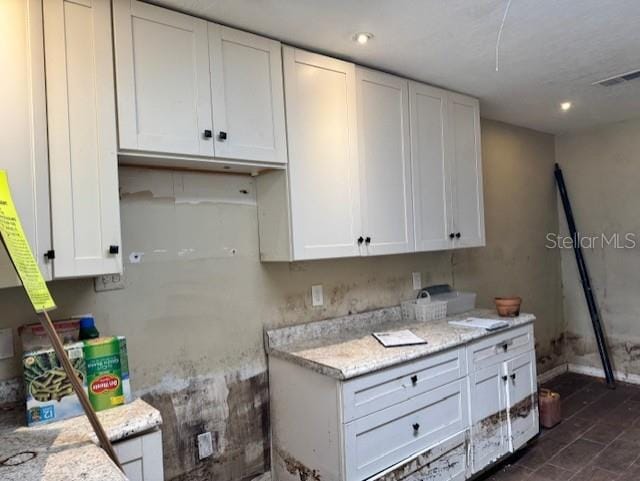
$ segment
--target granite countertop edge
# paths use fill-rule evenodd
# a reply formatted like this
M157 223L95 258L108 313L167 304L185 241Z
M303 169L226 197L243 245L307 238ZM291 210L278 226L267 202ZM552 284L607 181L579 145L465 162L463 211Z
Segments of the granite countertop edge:
M498 334L522 326L533 323L536 319L535 315L528 313L522 313L518 316L510 319L512 323L509 327L493 331L474 328L459 328L455 331L462 329L462 334L446 342L440 342L425 349L416 351L411 349L402 351L403 347L391 348L397 351L399 355L388 359L355 366L338 368L306 357L302 351L311 348L320 349L344 342L344 339L318 337L296 342L289 344L275 345L269 344L269 334L275 331L300 328L304 326L293 326L272 330L265 333L266 343L265 347L268 355L297 364L324 375L343 381L409 362L453 348L466 345L476 340ZM401 329L424 328L431 322L442 322L473 316L497 318L495 311L484 309L475 309L460 314L448 317L440 321L412 322L403 322L395 318L383 325L377 324L371 328ZM347 341L354 341L367 336L374 331L363 326L360 333L352 334L353 338ZM321 327L323 322L331 323L337 321L330 319L326 321L315 321L316 327ZM337 320L344 324L344 317Z
M0 459L9 458L22 452L31 451L38 454L33 460L16 466L5 467L3 480L12 481L28 481L37 479L43 481L60 481L70 479L84 479L88 481L127 481L126 477L116 466L99 444L87 418L82 416L29 427L23 425L24 409L23 405L5 414L4 423L0 423ZM131 403L115 408L99 412L98 416L111 442L116 442L157 430L162 424L162 418L159 411L141 399L137 399Z

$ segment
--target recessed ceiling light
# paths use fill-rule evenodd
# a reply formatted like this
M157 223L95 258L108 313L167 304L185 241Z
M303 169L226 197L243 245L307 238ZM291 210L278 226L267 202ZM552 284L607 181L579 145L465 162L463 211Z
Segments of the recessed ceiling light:
M362 45L364 45L370 40L374 37L373 34L366 32L359 32L354 35L353 40Z
M572 103L568 101L567 101L560 103L560 107L562 111L567 111L572 108Z

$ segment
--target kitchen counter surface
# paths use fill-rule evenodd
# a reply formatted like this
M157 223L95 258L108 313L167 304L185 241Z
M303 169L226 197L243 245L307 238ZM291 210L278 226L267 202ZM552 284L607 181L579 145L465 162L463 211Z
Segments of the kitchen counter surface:
M516 318L500 318L494 310L477 309L436 321L418 322L402 321L400 307L392 307L350 316L265 331L265 345L269 355L287 360L307 367L325 375L341 380L345 380L451 348L519 326L534 322L535 315L522 313ZM398 329L407 329L426 340L427 344L421 345L385 348L370 333ZM469 317L476 317L508 320L511 326L497 331L488 331L484 329L452 326L447 322L456 319L465 319Z
M97 440L89 423L85 416L31 427L24 426L24 405L17 405L10 409L0 409L0 479L8 481L28 481L33 480L56 481L81 479L87 481L126 481L127 479L97 444ZM155 429L161 425L162 421L159 411L140 399L132 403L97 413L110 439L114 442Z

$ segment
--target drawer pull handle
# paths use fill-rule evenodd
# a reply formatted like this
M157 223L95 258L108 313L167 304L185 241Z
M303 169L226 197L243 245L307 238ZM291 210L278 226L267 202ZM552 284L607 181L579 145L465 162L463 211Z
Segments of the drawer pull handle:
M513 373L510 375L511 379L515 381L516 377L516 373Z
M503 375L502 378L502 380L506 382L508 380L508 376L507 375Z
M411 381L414 386L417 385L418 379L417 375L414 375L410 377Z
M418 423L414 423L412 427L413 427L414 432L415 432L419 431L420 425Z

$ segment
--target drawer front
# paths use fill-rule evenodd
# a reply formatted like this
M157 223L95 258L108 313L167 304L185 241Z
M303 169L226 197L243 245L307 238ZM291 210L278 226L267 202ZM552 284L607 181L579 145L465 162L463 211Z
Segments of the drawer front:
M464 348L460 348L432 355L403 365L353 379L344 383L342 389L344 410L342 422L346 423L401 402L465 376L467 371L466 352Z
M468 396L466 379L460 379L385 409L356 420L344 425L345 453L345 464L348 481L360 481L382 471L414 454L424 450L455 434L468 428Z
M469 364L469 372L500 363L533 349L534 347L533 324L524 326L509 330L480 340L471 344L467 348L467 356Z
M370 481L413 481L417 480L440 481L464 481L467 471L468 431L463 431L403 461L399 464L370 478Z

